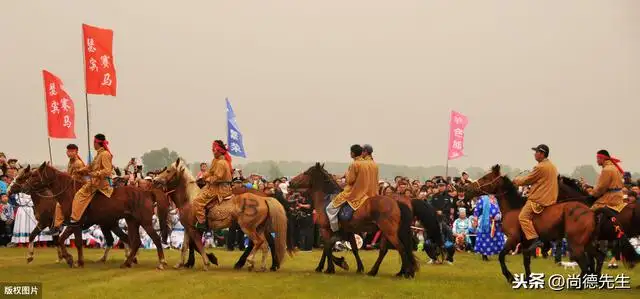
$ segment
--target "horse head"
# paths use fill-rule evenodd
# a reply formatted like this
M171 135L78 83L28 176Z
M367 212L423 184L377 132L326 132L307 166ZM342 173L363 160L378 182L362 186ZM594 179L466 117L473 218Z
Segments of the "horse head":
M23 185L23 191L26 193L30 193L36 191L41 191L51 186L55 180L57 170L47 164L47 162L43 162L36 170L30 171L28 177Z
M491 194L496 194L501 182L501 168L499 164L495 164L497 165L492 166L490 171L486 174L474 182L470 184L464 185L463 190L469 193L473 196Z
M160 185L164 186L173 185L177 185L182 174L186 170L185 164L179 157L175 162L166 167L159 171L157 173L153 180L154 185Z
M10 196L14 194L21 193L26 193L25 188L27 181L31 174L31 167L29 164L26 168L19 170L17 175L14 179L10 186L8 187L7 194Z

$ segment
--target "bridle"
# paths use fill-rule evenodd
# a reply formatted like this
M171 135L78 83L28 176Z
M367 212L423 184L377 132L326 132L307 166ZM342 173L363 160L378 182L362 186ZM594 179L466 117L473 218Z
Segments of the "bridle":
M489 182L485 184L481 185L480 184L477 180L471 183L472 187L474 184L477 185L477 190L485 195L489 195L493 194L488 192L484 190L483 191L483 187L490 186L494 184L497 181L503 177L501 176L496 176L494 179ZM504 193L506 192L501 192Z
M65 193L69 188L71 184L67 184L62 190L62 191L56 194L52 195L45 195L38 193L49 187L43 183L43 185L41 188L37 188L29 183L30 177L24 184L20 184L15 181L13 183L22 189L27 193L26 191L30 191L36 195L43 198L55 198ZM40 183L45 182L45 179L48 179L45 172L44 174L39 171L34 171L29 173L30 176L32 176L34 172L37 172L40 178ZM74 189L76 185L76 180L72 178Z

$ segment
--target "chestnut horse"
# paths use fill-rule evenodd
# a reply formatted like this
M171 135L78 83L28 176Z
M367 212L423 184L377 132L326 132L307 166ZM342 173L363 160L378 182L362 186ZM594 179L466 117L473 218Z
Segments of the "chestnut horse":
M401 269L395 276L414 277L418 267L413 251L413 241L411 237L411 223L413 218L410 207L398 200L385 196L375 196L367 199L353 214L352 218L348 222L340 221L341 233L375 232L378 227L383 235L399 252L402 262ZM328 266L325 272L330 274L335 273L335 269L332 252L335 241L332 236L328 219L325 209L327 203L326 196L330 194L335 194L342 191L332 175L328 173L319 162L294 178L290 181L290 188L306 188L310 191L314 208L318 214L317 220L321 230L321 234L324 240L324 250L323 255L328 261ZM318 264L318 268L322 269L322 265Z
M590 269L590 263L584 251L588 251L590 255L595 256L598 252L592 242L595 229L595 222L594 213L585 204L575 201L561 202L545 208L543 212L534 216L533 221L535 229L543 240L559 240L566 236L571 252L572 257L579 265L583 275L594 271ZM505 258L509 251L515 250L519 242L526 248L531 244L525 239L520 226L519 217L520 210L524 205L526 200L520 196L516 187L509 178L501 175L500 165L495 165L490 172L471 184L465 186L466 191L473 196L488 194L494 194L498 200L502 217L502 224L507 240L499 255L499 259L503 275L510 282L514 281L514 276L508 269L505 262ZM530 267L531 259L531 253L524 250L523 257L526 281L530 278L531 271Z
M271 231L276 233L274 250L279 264L281 265L287 251L286 239L287 235L287 222L286 213L283 207L275 198L260 196L249 192L235 195L230 199L217 204L212 207L207 215L209 227L214 230L229 227L235 219L243 231L251 239L255 246L251 251L248 258L249 270L253 270L255 263L254 259L257 250L262 250L262 261L259 271L266 271L265 263L268 247L264 234ZM180 212L180 220L185 228L185 244L195 245L196 249L203 258L203 269L208 270L209 262L217 264L217 258L211 253L205 254L204 247L201 241L202 233L194 227L195 217L191 202L200 192L195 179L181 159L177 160L154 177L154 183L164 185L171 193L171 198ZM184 263L187 248L183 246L182 251L180 268ZM292 248L288 248L290 255Z
M128 238L131 251L121 268L131 267L134 259L141 244L138 227L142 226L153 241L157 249L159 262L157 268L162 270L166 265L160 236L153 230L152 219L154 211L154 203L157 203L158 215L162 234L165 241L168 235L168 226L167 222L169 203L164 193L158 190L152 191L147 191L129 186L115 188L110 198L108 198L98 191L85 211L78 226L72 227L67 227L59 238L62 254L69 266L73 268L73 257L67 252L64 242L72 232L75 237L74 241L78 252L78 266L83 267L84 261L81 230L83 226L87 226L91 224L98 224L104 227L107 232L116 225L119 219L125 218L128 226ZM71 204L76 193L82 186L83 182L76 181L68 175L50 166L45 162L37 170L33 171L23 187L26 192L43 190L47 188L53 192L57 201L62 205L65 218L69 216Z
M37 223L36 227L34 228L29 237L29 242L27 258L27 263L31 263L34 258L34 239L47 227L53 228L54 224L56 201L52 193L49 189L45 189L41 192L37 192L33 191L29 193L24 192L23 187L31 173L30 164L25 168L20 170L8 190L9 195L17 193L24 193L30 195L34 205L34 213ZM99 261L106 262L109 251L114 242L113 235L101 225L106 244L103 256ZM112 231L128 246L127 236L117 225L112 227ZM58 245L58 235L53 235L53 243L56 244L56 249L58 253L58 258L56 262L60 262L62 259L61 249ZM137 259L134 259L134 263L137 263ZM68 205L69 213L71 207ZM126 257L128 250L125 250Z

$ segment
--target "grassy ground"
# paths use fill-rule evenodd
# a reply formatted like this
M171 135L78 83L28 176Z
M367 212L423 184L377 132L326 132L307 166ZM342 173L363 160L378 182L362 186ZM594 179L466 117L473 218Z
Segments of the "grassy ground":
M529 298L602 298L613 295L617 298L640 298L640 290L564 291L556 292L549 290L513 290L501 275L498 263L494 257L490 262L482 262L479 256L471 254L456 254L456 265L426 265L424 254L418 254L422 267L415 280L396 279L391 276L399 270L399 258L396 252L390 252L382 266L378 277L370 277L340 270L334 275L317 274L313 270L317 264L320 252L299 253L292 259L288 258L278 273L251 273L245 270L236 271L231 268L240 252L214 251L219 258L221 266L212 266L208 272L201 271L201 260L197 259L196 270L155 270L156 260L155 250L144 250L139 253L140 264L131 269L119 269L123 256L123 250L113 250L109 261L105 264L93 263L101 257L102 250L85 250L87 264L84 269L70 269L64 264L55 264L55 249L36 249L36 259L32 264L26 265L24 248L0 248L0 281L42 281L44 298L223 298L227 299L236 298L404 298L477 298L483 296L498 298L516 297ZM534 272L569 274L573 272L554 265L552 261L539 258L533 261L532 268ZM630 276L632 288L640 284L640 270L620 270L604 272L611 274L625 273ZM522 271L521 256L508 256L508 263L514 274ZM361 254L368 270L378 254L374 250ZM167 259L171 266L178 261L178 251L167 251ZM351 267L355 266L351 253L338 253L346 255Z

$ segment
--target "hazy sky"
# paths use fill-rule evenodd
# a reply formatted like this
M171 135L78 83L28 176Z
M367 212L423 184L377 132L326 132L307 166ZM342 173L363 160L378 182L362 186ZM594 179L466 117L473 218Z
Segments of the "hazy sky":
M118 164L151 149L170 147L190 161L211 159L210 144L216 138L226 139L225 96L231 99L250 159L235 158L239 162L258 160L347 161L351 143L372 143L378 162L413 165L445 164L450 109L468 115L464 157L449 164L456 167L487 166L498 162L528 168L534 164L530 147L546 142L551 148L552 159L563 172L569 172L578 164L595 163L595 152L603 147L623 160L623 168L640 171L638 124L640 85L640 0L562 0L476 1L384 0L306 0L180 1L124 0L98 1L4 0L0 5L0 84L3 126L0 150L25 161L48 160L42 68L60 76L76 105L76 132L82 155L86 157L86 136L81 23L114 29L114 52L119 86L117 98L90 96L91 132L106 134ZM52 140L54 162L63 164L66 140Z

